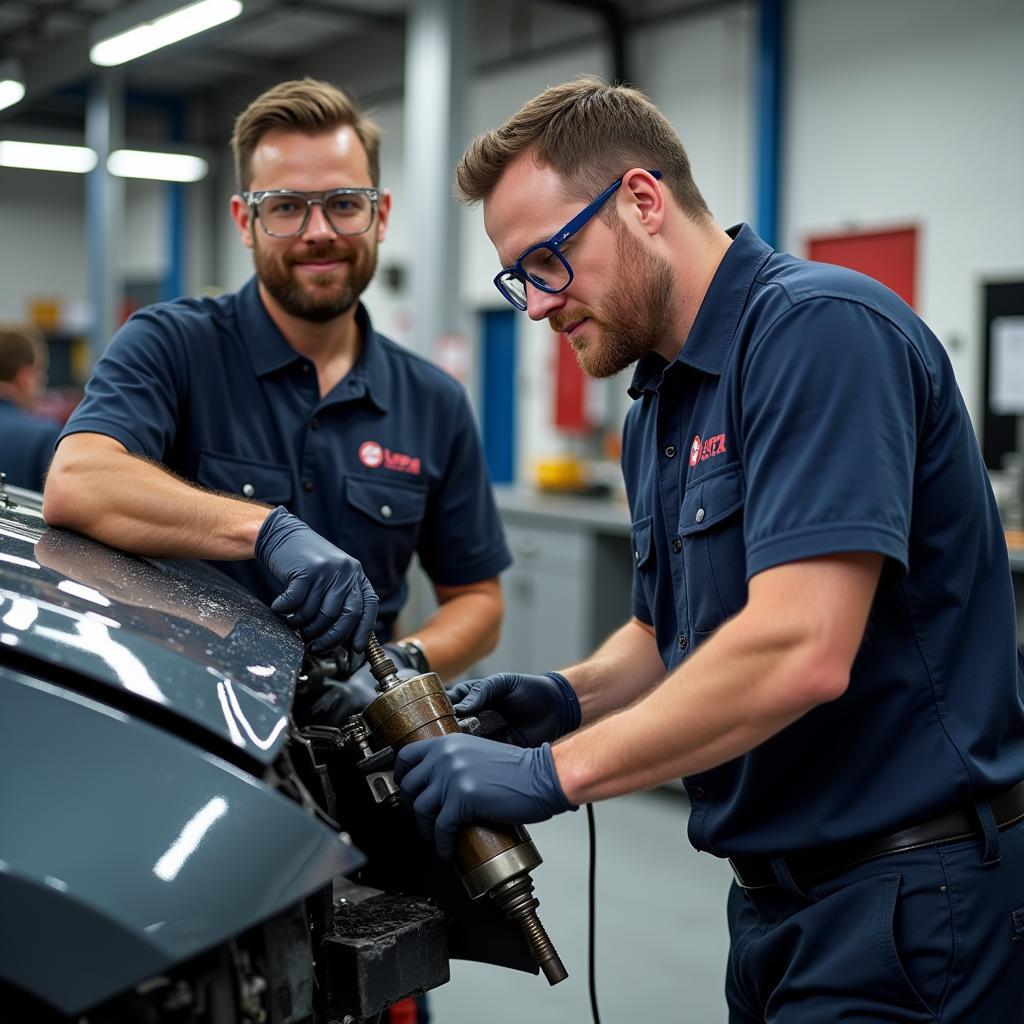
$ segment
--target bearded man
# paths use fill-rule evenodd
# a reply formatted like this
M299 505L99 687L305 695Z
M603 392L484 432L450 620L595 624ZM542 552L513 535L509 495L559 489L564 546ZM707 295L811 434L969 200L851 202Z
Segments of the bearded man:
M634 566L631 617L587 660L541 676L505 672L468 685L459 711L499 710L523 746L460 734L409 744L398 755L394 776L441 853L450 854L456 830L466 820L536 822L577 806L682 778L690 798L689 837L696 849L730 860L736 877L727 902L732 946L725 982L730 1024L874 1021L945 1024L1020 1020L1024 996L1024 687L1007 550L988 476L948 357L934 333L894 293L860 274L778 253L744 224L726 230L714 220L694 181L681 139L665 117L638 91L585 78L550 88L468 147L456 171L460 196L483 204L484 223L501 265L494 284L517 309L566 333L585 371L603 377L635 363L621 459L631 511Z
M258 97L236 120L232 141L239 191L231 200L231 214L243 243L253 251L256 276L237 292L214 299L183 299L142 309L120 329L95 367L85 397L61 435L44 496L45 519L137 554L211 559L284 616L318 652L345 643L360 652L371 629L389 641L406 594L405 576L414 550L434 586L439 610L412 634L386 646L398 666L452 677L493 648L503 612L498 574L510 561L471 410L462 387L432 364L375 332L359 297L373 277L391 209L391 195L379 185L379 131L338 88L309 78L280 84ZM362 709L375 693L366 667L345 681L327 685L304 711L316 721L336 722Z

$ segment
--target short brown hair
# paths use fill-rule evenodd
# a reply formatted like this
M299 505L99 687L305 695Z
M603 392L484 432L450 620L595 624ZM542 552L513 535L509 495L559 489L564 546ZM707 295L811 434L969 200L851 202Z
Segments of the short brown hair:
M686 214L697 221L709 216L708 207L692 177L689 161L677 132L646 96L638 90L620 85L610 85L593 76L581 76L573 81L549 88L528 102L503 125L473 140L456 167L456 198L470 204L487 198L510 163L524 152L533 150L540 165L551 167L565 178L572 195L586 201L594 197L633 166L662 171L662 178Z
M379 155L381 131L378 125L364 115L359 108L346 94L329 83L307 77L278 84L257 97L236 119L231 140L237 183L240 190L246 190L251 180L251 157L261 138L269 131L281 129L313 134L325 132L346 126L352 127L366 151L373 186L379 185Z
M7 383L12 382L20 370L27 366L32 366L41 360L45 345L45 341L40 331L31 325L0 325L0 381Z

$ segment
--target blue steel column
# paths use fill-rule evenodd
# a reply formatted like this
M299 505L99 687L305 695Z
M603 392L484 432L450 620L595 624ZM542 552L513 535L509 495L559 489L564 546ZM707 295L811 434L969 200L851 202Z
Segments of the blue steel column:
M162 300L169 301L183 296L185 292L184 277L185 224L186 216L185 185L171 182L166 185L167 204L168 262L162 289ZM179 143L183 141L185 132L184 101L173 99L167 104L168 133L172 142Z
M121 272L117 258L122 242L124 215L124 181L108 173L106 164L109 154L122 145L124 125L123 81L120 74L107 72L97 76L90 86L86 115L86 144L96 152L98 159L95 169L86 176L87 281L89 298L93 313L90 347L91 362L95 362L103 352L116 326L122 290Z
M783 54L786 0L761 0L760 23L756 85L757 137L755 179L757 183L757 230L761 237L772 246L779 245L780 166L781 162L780 147L783 112Z
M458 209L452 198L452 170L466 140L465 133L472 6L467 0L418 0L409 6L406 45L404 118L405 160L405 189L400 199L403 217L407 217L414 248L410 259L412 335L413 348L431 358L437 337L447 332L463 333L464 327L459 297L461 272L458 232Z

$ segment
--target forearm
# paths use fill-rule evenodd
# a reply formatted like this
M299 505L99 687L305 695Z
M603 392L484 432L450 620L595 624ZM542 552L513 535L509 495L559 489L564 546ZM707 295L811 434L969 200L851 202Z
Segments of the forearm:
M445 681L451 680L493 649L498 639L503 608L500 586L496 578L464 587L437 587L439 606L433 615L417 630L407 636L421 644L431 667Z
M48 524L72 529L126 551L157 557L189 557L230 560L252 558L258 531L269 510L266 506L202 490L177 477L159 465L131 455L114 439L85 434L68 436L59 445L45 486L43 512Z
M725 625L652 693L638 703L560 742L554 749L555 764L564 791L572 803L579 804L652 787L668 780L704 771L745 753L803 715L815 702L800 683L808 671L801 648L752 630L741 615Z
M634 618L614 632L587 661L560 671L573 687L580 702L583 726L593 723L613 712L628 705L650 691L665 676L665 669L656 645L653 628Z

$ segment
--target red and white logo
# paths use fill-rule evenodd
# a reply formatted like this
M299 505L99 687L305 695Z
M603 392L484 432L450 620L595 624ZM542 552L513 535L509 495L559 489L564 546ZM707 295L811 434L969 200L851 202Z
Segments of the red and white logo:
M702 440L696 435L690 450L689 465L692 467L712 457L726 453L726 435L722 433Z
M381 467L391 470L416 475L421 473L421 458L393 451L374 441L365 441L359 447L358 454L361 462L369 468L374 469Z
M366 441L359 446L358 455L362 463L369 468L378 468L384 461L384 449L379 443L372 441Z

